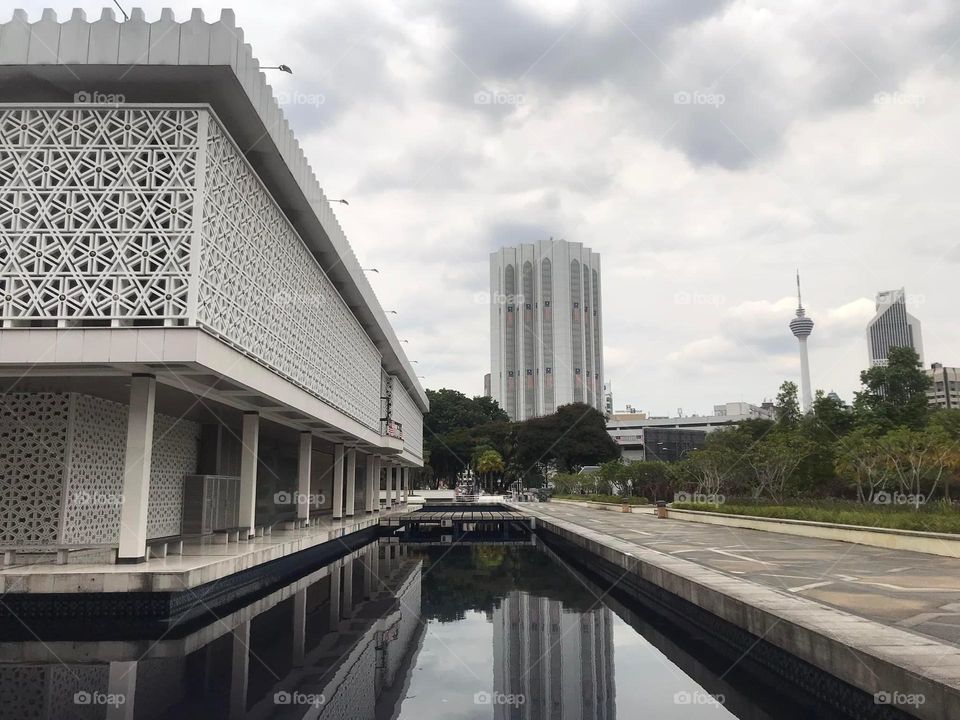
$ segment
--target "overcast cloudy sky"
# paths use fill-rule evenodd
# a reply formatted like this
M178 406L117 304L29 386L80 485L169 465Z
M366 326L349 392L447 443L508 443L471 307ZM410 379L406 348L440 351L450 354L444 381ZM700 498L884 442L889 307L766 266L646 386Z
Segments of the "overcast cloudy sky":
M489 252L499 246L554 236L585 243L602 255L606 376L614 382L615 400L660 414L706 412L719 402L771 398L782 380L799 376L795 342L786 326L795 307L794 270L802 273L805 303L816 324L810 345L813 384L850 398L866 360L865 328L877 290L905 286L923 326L926 360L960 364L957 330L960 131L960 4L956 0L717 2L702 0L447 0L319 2L232 2L246 38L263 64L289 63L295 75L270 75L327 195L350 200L337 213L362 263L381 269L370 278L385 308L398 310L395 324L430 388L451 387L479 395L489 363L487 292ZM33 20L47 4L65 15L76 4L95 17L104 3L49 2L23 3ZM185 20L191 3L141 3L151 21L168 5ZM201 3L209 20L219 15L219 4Z

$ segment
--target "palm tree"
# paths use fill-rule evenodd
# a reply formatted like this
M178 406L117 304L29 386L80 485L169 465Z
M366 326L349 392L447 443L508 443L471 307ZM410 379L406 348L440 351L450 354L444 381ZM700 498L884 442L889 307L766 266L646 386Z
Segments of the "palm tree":
M504 462L502 457L497 450L487 447L483 447L477 449L474 453L472 460L473 469L484 479L484 486L489 492L490 488L490 481L492 473L502 473L504 469Z

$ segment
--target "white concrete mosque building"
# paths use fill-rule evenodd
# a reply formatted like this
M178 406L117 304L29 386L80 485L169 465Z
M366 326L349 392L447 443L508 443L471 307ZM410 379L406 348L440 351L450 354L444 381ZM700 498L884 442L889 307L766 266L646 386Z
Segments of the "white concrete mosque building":
M298 528L319 517L346 518L379 510L384 482L387 506L397 502L412 470L422 466L422 419L428 400L231 10L209 23L197 9L184 23L166 9L151 23L135 8L125 22L108 9L91 21L79 10L62 22L51 9L32 19L19 9L0 28L0 519L0 544L10 565L19 553L54 553L64 563L77 551L98 550L130 564L181 546L183 536L221 533L227 542L267 533L277 526Z

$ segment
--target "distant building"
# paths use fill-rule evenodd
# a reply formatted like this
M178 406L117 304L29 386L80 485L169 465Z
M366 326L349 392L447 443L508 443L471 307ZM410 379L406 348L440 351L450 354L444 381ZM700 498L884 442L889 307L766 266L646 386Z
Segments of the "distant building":
M932 384L927 393L929 404L931 408L948 409L960 408L960 368L952 367L946 367L939 363L934 363L924 372L932 379Z
M650 428L672 428L710 432L719 428L732 425L750 419L774 419L775 415L773 404L768 402L758 405L741 402L733 402L715 406L713 415L701 416L697 415L673 417L647 417L645 413L627 414L616 413L607 420L607 431L623 450L625 459L643 459L636 456L640 451L637 446L645 445L643 435L638 431Z
M484 397L491 397L491 373L484 374Z
M612 386L612 381L609 381L603 384L603 395L604 413L608 418L614 413L614 406Z
M514 421L555 413L560 406L576 402L588 404L604 412L603 377L601 276L599 255L579 243L551 239L502 249L491 254L490 296L491 350L491 395Z
M889 351L891 347L912 347L917 353L923 365L923 353L920 321L906 311L906 296L904 288L899 289L879 292L876 298L876 314L867 326L868 355L870 367L887 365Z
M681 461L690 451L704 447L708 431L699 429L650 427L634 429L620 429L615 432L610 431L608 426L608 431L621 450L621 456L625 461L640 460L657 460L667 462Z

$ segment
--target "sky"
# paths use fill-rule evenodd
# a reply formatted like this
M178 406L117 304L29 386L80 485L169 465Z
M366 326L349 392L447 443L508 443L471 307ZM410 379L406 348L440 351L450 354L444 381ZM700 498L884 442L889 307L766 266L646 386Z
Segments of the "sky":
M795 271L801 272L804 305L816 324L809 345L813 386L851 399L867 361L865 330L879 290L905 286L912 313L922 321L925 361L960 365L956 320L958 248L957 176L960 165L960 4L954 0L719 2L703 0L439 0L322 2L238 0L230 5L262 65L288 64L295 72L268 76L327 196L349 200L336 213L362 265L380 270L369 278L427 386L480 394L489 363L489 253L499 247L553 237L582 242L602 255L605 372L619 409L627 403L657 415L705 413L721 402L772 399L785 378L799 382L798 347L787 326L796 306ZM107 3L20 1L33 21L47 5L64 17L77 5L93 19ZM184 21L197 5L214 21L220 4L139 2L153 21L167 5Z

